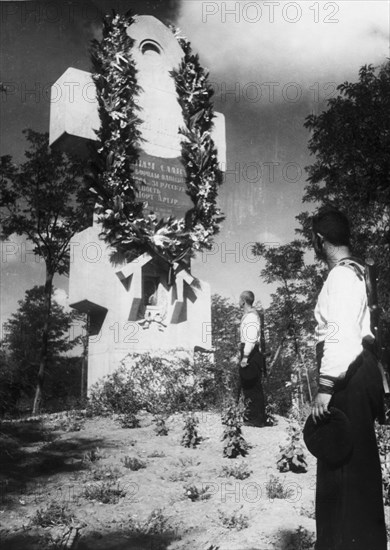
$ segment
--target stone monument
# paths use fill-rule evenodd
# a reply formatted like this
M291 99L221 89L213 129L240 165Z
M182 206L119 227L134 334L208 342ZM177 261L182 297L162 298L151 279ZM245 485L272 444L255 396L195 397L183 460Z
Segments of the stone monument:
M169 266L159 258L144 253L129 263L114 265L110 259L111 248L98 236L102 229L95 219L93 225L75 236L71 243L69 295L71 306L89 316L88 388L103 376L114 371L129 352L162 352L180 348L191 354L196 346L211 348L211 305L209 284L194 278L189 267L178 266L173 284L169 280ZM138 81L142 90L139 96L142 141L142 150L134 172L139 184L139 197L147 202L147 207L162 217L183 217L193 204L186 193L185 173L180 159L181 151L179 128L183 126L183 117L170 71L179 66L183 53L173 33L162 23L152 16L138 16L126 32L135 40L132 54L138 70ZM87 142L96 139L94 131L100 127L95 86L90 73L70 67L52 87L50 122L50 144L65 151L87 156ZM224 116L217 113L213 136L218 152L220 165L224 167L226 151Z

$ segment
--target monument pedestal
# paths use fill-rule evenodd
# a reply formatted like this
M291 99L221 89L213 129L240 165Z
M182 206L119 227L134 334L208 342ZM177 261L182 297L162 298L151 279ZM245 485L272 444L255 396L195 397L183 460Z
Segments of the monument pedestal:
M70 269L69 298L71 307L89 315L88 388L103 376L113 372L128 353L165 352L179 348L192 357L195 346L211 348L211 301L209 284L194 278L188 270L176 264L171 272L168 264L147 254L141 255L131 262L113 266L110 260L111 249L99 238L100 228L96 224L75 236L71 243L72 258Z

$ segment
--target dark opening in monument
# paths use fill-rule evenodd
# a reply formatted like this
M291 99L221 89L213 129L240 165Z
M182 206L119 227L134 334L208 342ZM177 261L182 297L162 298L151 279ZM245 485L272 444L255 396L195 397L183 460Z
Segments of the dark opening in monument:
M159 277L145 276L143 282L143 302L145 306L156 306L158 303L158 293Z
M159 55L162 53L162 49L160 45L158 43L153 40L147 39L149 40L144 40L140 45L140 49L142 54L145 55Z

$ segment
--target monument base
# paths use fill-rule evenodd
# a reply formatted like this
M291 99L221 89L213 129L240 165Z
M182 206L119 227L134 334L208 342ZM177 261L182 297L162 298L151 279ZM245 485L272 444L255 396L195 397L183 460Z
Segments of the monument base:
M88 388L101 378L115 371L129 353L157 353L178 349L192 358L195 348L211 349L211 303L210 288L208 284L193 277L187 267L174 265L173 279L168 263L147 254L141 255L131 262L113 264L111 260L112 249L99 238L100 228L95 225L74 236L70 244L71 254L69 294L70 303L75 309L88 315L89 339L88 362Z

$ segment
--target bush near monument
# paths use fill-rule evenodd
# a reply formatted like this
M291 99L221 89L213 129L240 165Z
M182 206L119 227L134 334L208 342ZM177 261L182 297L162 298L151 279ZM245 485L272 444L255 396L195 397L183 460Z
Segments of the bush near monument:
M191 361L178 349L158 355L146 354L129 354L123 361L121 365L114 373L103 378L91 388L88 407L90 414L104 415L117 414L135 414L142 409L154 414L167 414L177 411L203 409L209 406L215 406L215 397L213 393L214 383L212 369L208 363Z

